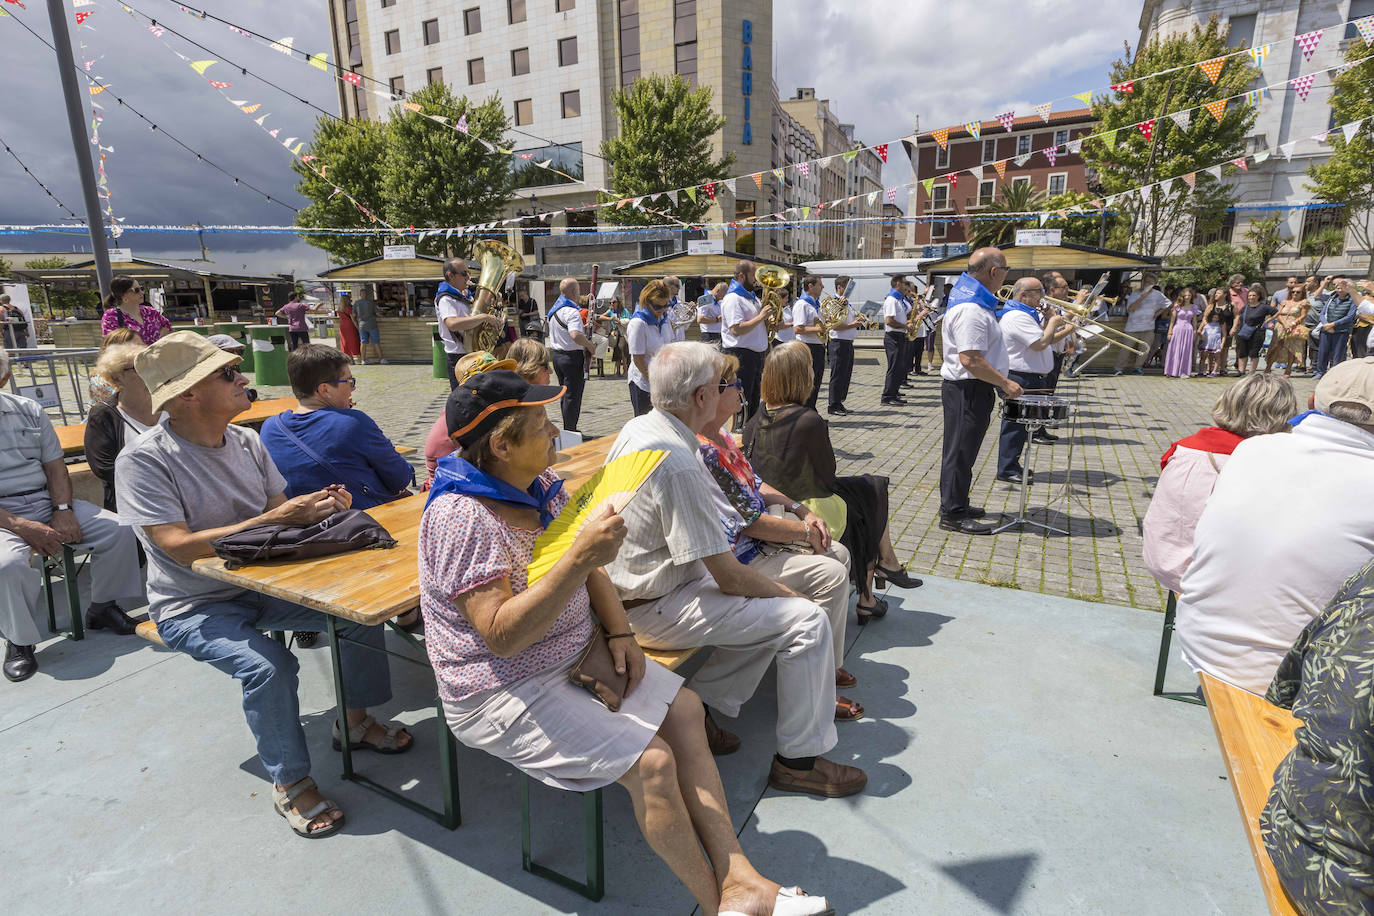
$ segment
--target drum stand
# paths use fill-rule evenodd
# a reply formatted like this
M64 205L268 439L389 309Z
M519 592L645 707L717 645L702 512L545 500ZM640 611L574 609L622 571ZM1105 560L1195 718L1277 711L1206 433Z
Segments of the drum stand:
M1044 507L1047 513L1062 502L1064 506L1064 515L1068 517L1069 500L1073 501L1091 517L1091 508L1085 503L1080 494L1071 483L1074 452L1078 431L1078 422L1081 411L1081 399L1083 388L1083 382L1080 376L1060 376L1074 378L1073 393L1073 407L1066 431L1067 447L1065 478L1058 491L1051 496Z
M1018 420L1014 421L1028 428L1027 448L1021 456L1022 471L1020 487L1020 503L1016 516L994 529L991 534L997 534L1016 526L1033 526L1049 533L1053 532L1067 536L1069 532L1046 523L1040 522L1027 517L1030 482L1029 478L1030 470L1029 451L1034 445L1034 433L1040 429L1053 425L1042 420ZM1049 504L1045 508L1048 518Z

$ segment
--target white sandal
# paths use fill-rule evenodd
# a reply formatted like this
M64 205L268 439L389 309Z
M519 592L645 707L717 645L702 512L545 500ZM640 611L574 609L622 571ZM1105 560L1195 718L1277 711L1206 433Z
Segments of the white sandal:
M772 916L834 916L835 910L828 905L826 898L809 896L799 886L789 888L780 888L772 911ZM717 916L745 916L742 912L719 910Z
M293 832L305 838L321 838L337 832L344 825L343 811L332 800L324 799L306 812L298 813L291 810L291 805L302 793L319 788L312 778L308 777L285 789L273 788L273 802L275 810L286 819ZM310 824L322 814L332 810L339 810L340 816L329 824L316 830L310 830Z
M387 756L407 752L414 744L413 734L411 742L403 746L399 744L398 738L400 733L406 729L400 725L390 725L385 727L385 735L376 743L364 741L364 737L370 728L376 723L376 719L370 714L356 725L349 728L349 750L370 750ZM342 749L338 723L336 720L332 727L332 745L334 750L338 751Z

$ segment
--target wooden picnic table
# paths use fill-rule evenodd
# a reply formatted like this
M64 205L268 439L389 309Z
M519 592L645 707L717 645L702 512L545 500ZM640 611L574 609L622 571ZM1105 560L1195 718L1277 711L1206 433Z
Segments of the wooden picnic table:
M233 423L254 428L258 427L269 418L298 406L298 399L291 397L257 400L246 410L234 417ZM86 425L84 423L54 427L63 450L64 457L70 457L84 453L84 438Z

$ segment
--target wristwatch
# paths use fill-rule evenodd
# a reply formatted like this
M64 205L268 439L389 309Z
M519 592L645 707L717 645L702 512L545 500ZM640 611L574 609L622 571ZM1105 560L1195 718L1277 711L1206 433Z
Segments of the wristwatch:
M65 504L58 504L52 507L54 512L63 511L72 511L72 506L69 504L63 503Z

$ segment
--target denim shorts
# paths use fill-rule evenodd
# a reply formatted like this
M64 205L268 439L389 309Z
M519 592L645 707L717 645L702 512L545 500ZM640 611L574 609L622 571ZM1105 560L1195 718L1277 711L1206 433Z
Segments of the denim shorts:
M375 344L380 345L380 333L378 328L359 328L359 338L360 344Z

